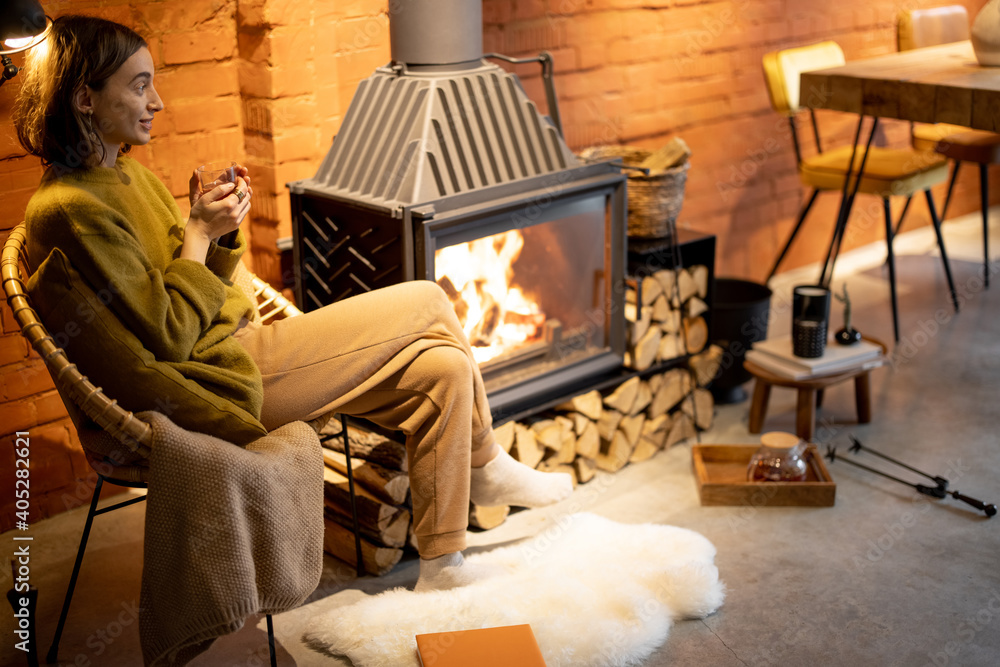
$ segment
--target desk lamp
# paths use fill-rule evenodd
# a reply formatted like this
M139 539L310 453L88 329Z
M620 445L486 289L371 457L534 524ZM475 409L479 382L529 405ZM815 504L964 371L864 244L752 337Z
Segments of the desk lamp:
M52 21L45 14L38 0L5 0L4 6L0 11L0 57L3 69L0 75L0 85L12 78L18 73L18 68L14 65L9 56L29 49L42 42L51 29Z

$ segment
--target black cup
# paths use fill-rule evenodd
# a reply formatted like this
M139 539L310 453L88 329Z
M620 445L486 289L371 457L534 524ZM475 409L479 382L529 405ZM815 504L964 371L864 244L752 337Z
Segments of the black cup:
M823 355L827 338L830 304L830 291L822 286L803 285L793 287L792 337L794 355L806 358L817 358Z

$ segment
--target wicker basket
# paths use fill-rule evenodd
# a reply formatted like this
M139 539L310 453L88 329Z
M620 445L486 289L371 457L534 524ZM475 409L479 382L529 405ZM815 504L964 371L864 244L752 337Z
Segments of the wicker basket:
M674 224L683 204L685 185L689 164L686 160L681 166L645 175L637 170L627 170L628 212L628 233L629 237L652 238L662 238L671 236ZM639 166L652 152L629 146L602 146L585 149L581 155L585 160L620 158L626 166Z

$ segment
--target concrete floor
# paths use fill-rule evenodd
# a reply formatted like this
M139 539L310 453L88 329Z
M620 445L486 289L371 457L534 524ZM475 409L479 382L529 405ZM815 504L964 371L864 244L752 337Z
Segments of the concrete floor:
M651 522L681 526L701 532L718 547L717 564L730 592L721 610L707 619L680 622L646 665L905 665L1000 665L1000 523L955 500L927 500L909 488L844 463L829 464L838 488L835 508L700 507L691 465L690 442L579 489L571 499L549 509L517 512L499 529L470 535L475 549L537 533L566 512L586 510L626 523ZM902 340L896 349L896 365L873 372L873 423L856 425L850 382L827 391L816 439L821 448L833 443L846 455L849 434L922 470L949 478L952 488L989 502L1000 502L1000 283L984 291L981 284L981 237L975 217L948 221L945 234L963 304L961 313L953 317L931 235L924 228L897 239ZM60 652L60 665L141 665L137 627L144 506L140 504L97 518ZM313 652L300 642L302 626L316 615L389 588L414 584L418 568L410 557L384 578L355 581L350 569L328 557L323 583L307 605L274 618L280 664L306 666L348 664ZM86 513L75 510L32 526L32 580L39 589L40 644L44 653L50 642ZM864 332L891 342L892 334L882 247L878 245L847 254L838 265L836 286L846 279L855 303L855 325ZM268 659L263 618L220 640L193 665L264 665ZM713 428L700 436L703 443L754 443L746 427L748 403L718 406ZM817 270L785 272L773 282L771 332L787 331L790 285L815 281ZM795 396L790 390L774 389L765 430L794 430ZM0 650L0 664L25 663L6 640ZM0 624L4 637L11 637L12 617L5 613ZM11 552L12 534L0 535L0 553ZM889 466L887 470L921 482L917 477ZM857 459L879 466L872 456ZM4 571L0 587L10 587ZM1000 247L996 226L993 247Z

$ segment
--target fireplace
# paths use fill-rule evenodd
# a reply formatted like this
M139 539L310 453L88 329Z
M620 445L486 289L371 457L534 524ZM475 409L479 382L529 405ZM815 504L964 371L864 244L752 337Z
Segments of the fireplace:
M583 163L567 148L555 123L526 98L517 77L486 61L481 50L481 9L478 0L412 0L389 4L392 61L360 84L333 145L313 178L291 183L296 302L306 311L367 291L412 279L434 280L448 293L468 335L485 380L495 418L514 413L528 403L586 389L588 382L621 368L624 354L625 177L611 162ZM556 114L551 94L550 115Z

